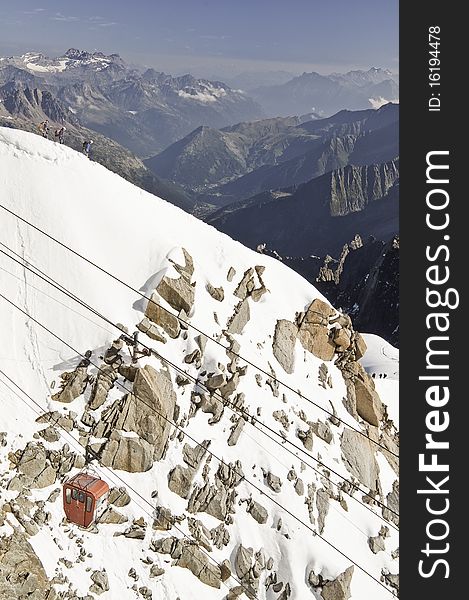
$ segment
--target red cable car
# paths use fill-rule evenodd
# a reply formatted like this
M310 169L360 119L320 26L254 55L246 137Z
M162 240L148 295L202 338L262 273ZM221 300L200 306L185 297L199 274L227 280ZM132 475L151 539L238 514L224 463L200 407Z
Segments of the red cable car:
M101 516L107 506L107 500L109 493L109 487L106 482L86 472L81 472L72 477L65 482L63 488L63 505L67 520L83 527L87 528Z

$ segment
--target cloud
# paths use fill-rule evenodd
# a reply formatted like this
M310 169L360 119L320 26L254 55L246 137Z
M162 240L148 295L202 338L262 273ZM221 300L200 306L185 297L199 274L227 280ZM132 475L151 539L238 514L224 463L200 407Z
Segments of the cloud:
M74 22L79 21L79 18L75 16L65 15L61 13L56 13L55 15L50 18L53 20L63 22Z
M44 8L37 8L35 9L22 11L22 14L30 16L36 15L46 11L46 9Z
M230 39L231 37L232 36L224 35L203 35L199 36L200 39L220 41L221 40L223 40Z
M118 23L116 22L104 22L102 23L98 23L98 26L101 27L110 27L118 25Z

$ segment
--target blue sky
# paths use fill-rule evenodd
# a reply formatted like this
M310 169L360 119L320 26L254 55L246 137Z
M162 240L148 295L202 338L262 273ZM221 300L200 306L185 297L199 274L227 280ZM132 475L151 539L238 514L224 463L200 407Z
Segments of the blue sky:
M119 53L129 61L152 66L172 72L204 70L219 73L249 70L285 70L296 72L316 70L323 73L375 66L398 70L398 0L107 0L66 2L62 0L18 0L0 4L0 54L17 54L29 50L42 51L52 56L61 54L70 47Z

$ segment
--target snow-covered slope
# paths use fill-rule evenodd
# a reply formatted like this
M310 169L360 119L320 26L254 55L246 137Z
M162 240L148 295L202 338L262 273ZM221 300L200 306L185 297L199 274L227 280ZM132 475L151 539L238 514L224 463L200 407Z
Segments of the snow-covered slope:
M209 339L205 344L191 328L183 329L163 311L153 316L146 300L0 208L0 251L13 250L112 322L124 324L132 334L147 312L165 343L141 333L140 340L216 391L212 397L169 367L164 391L157 403L158 385L150 389L151 401L179 425L163 434L150 417L140 422L136 375L133 392L135 428L104 432L99 423L108 423L110 405L122 408L123 387L132 388L131 376L119 377L102 405L93 408L93 384L87 377L100 375L95 365L110 366L100 359L121 332L0 253L0 293L57 335L78 352L93 351L89 368L77 366L83 358L0 297L0 368L44 409L65 415L70 434L54 435L44 422L36 423L38 407L23 395L24 403L0 382L0 432L6 432L0 452L2 488L0 495L0 535L6 538L26 527L31 545L57 591L67 598L92 597L107 588L101 599L161 598L190 600L244 597L241 585L252 590L250 597L262 599L345 599L347 584L338 577L355 561L350 590L352 600L389 598L394 589L382 574L397 573L396 461L366 436L395 451L396 433L367 376L359 373L355 357L359 341L348 322L316 300L325 300L309 283L277 261L255 253L171 205L139 189L72 150L24 132L0 129L0 203L148 296L154 292L160 306L176 315L178 301L189 303L184 319L211 337L238 353L273 376L266 376ZM111 487L126 484L132 502L113 510L125 524L100 524L89 532L63 522L62 499L51 494L80 463L38 483L34 469L42 443L50 466L52 450L61 455L81 450L78 442L110 445L109 434L124 443L139 443L157 430L164 439L163 456L142 472L98 468ZM183 538L182 532L197 542L189 553L211 557L211 586L183 566L179 552L163 553L162 538ZM168 488L168 476L177 465L184 466L183 447L197 447L195 441L210 440L209 450L192 472L187 499ZM152 506L171 510L173 527L166 531L154 526ZM154 355L139 360L139 374L165 370L165 365ZM396 421L397 380L388 379L386 391ZM217 493L211 509L196 492L205 485ZM237 441L231 431L240 418L236 406L244 408L245 422ZM216 565L229 560L232 575L221 581ZM362 430L346 450L343 431ZM225 482L217 457L234 466ZM353 387L356 376L364 378L365 397ZM119 350L125 367L131 364L126 344ZM77 385L72 388L60 375L72 371ZM216 376L225 383L231 379L233 390L217 387ZM29 442L33 463L27 463L23 451ZM180 296L171 288L175 279L183 283ZM383 509L363 494L364 490L390 509ZM363 454L354 466L350 447ZM291 443L276 444L261 431ZM354 481L363 491L344 485L344 479ZM95 582L105 570L108 586ZM370 401L372 415L358 405ZM245 477L239 483L233 475L242 469ZM63 383L66 393L52 399ZM171 410L169 398L174 397L178 410ZM246 502L251 498L267 511ZM217 402L217 392L224 395L224 403ZM131 528L139 534L121 535ZM390 532L378 535L384 524ZM371 423L378 414L378 427Z

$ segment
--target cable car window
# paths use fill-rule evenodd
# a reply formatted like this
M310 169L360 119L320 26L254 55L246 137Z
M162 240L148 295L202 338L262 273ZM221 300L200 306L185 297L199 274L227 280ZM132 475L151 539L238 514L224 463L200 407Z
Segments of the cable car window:
M84 503L85 499L85 495L84 492L79 492L79 496L78 499L80 503Z
M86 510L87 512L91 512L92 510L92 506L93 500L91 496L87 496L86 499Z
M74 489L72 491L72 498L75 500L79 499L78 498L78 490Z
M72 493L70 488L66 488L65 493L66 499L66 503L70 504L71 500Z

